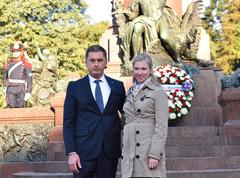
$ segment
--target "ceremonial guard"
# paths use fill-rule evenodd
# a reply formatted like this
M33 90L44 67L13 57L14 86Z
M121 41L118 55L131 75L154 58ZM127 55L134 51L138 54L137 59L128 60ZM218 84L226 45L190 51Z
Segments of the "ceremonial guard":
M22 44L18 41L11 46L11 50L12 54L11 59L6 63L4 67L3 80L3 93L6 97L7 107L12 108L21 108L25 107L25 102L31 97L32 83L32 66L30 62L24 59L24 49Z

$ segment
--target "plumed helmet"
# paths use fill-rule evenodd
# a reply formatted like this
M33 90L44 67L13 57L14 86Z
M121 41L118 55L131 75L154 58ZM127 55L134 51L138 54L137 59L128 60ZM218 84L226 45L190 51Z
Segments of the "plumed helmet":
M10 49L12 52L17 51L22 51L24 49L23 45L19 42L15 42L15 43L11 45Z

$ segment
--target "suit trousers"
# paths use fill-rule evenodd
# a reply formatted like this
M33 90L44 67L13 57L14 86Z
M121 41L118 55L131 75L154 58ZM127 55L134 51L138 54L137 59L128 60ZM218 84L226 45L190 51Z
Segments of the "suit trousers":
M73 178L115 178L117 169L118 161L118 159L109 159L104 150L104 148L102 148L102 150L99 156L96 160L81 160L81 166L83 167L79 170L79 174L73 174ZM81 157L79 158L81 159Z

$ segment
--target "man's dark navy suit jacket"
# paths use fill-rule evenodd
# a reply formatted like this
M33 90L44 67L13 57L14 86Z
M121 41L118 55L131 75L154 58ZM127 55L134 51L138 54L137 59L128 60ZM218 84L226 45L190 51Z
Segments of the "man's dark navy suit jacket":
M103 113L99 109L94 99L91 89L88 76L86 76L79 80L69 83L67 90L66 95L64 106L64 117L63 132L65 147L66 154L73 152L77 152L79 155L81 160L91 160L96 159L99 155L103 147L109 158L114 159L121 157L121 126L118 111L122 111L123 104L125 99L125 91L124 87L123 82L113 79L109 77L105 76L108 83L111 89L111 92Z

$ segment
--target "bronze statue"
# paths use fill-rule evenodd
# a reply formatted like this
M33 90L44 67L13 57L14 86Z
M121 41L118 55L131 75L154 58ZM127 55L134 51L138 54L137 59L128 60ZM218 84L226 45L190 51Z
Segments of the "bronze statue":
M119 37L121 41L120 47L123 53L124 63L126 66L130 60L139 53L143 52L147 52L151 54L155 60L155 64L159 65L159 58L167 63L181 63L184 59L193 60L200 64L203 62L190 52L190 45L195 42L198 26L200 25L199 10L202 5L202 0L195 1L189 5L186 12L181 19L174 10L166 5L166 0L132 0L129 8L125 10L121 2L123 0L114 0L113 7L113 14L119 27Z

